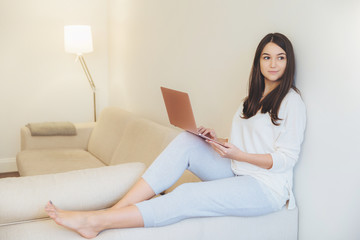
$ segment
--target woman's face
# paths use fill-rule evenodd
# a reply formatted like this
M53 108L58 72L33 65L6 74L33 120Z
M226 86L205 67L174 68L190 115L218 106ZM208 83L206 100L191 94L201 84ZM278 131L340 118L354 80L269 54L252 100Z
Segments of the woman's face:
M287 63L287 59L285 51L280 47L276 44L272 42L268 42L270 43L266 44L261 54L260 59L260 68L261 72L264 77L265 83L274 83L282 77L285 71Z

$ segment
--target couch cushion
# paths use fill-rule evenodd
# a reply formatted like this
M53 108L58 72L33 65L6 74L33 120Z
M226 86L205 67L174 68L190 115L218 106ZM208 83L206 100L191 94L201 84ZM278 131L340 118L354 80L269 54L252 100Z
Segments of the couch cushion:
M161 125L146 119L141 118L137 118L132 120L126 128L123 134L123 137L119 143L115 151L110 164L113 165L126 162L142 162L149 166L154 160L170 142L179 132L177 129L172 128Z
M45 174L65 172L67 171L84 169L91 168L101 167L106 166L90 153L84 150L80 149L43 149L41 150L29 150L21 151L17 156L17 162L18 170L21 176L29 176Z
M68 210L90 210L101 209L109 207L116 203L130 188L138 179L145 169L144 163L129 163L114 166L110 166L55 174L0 179L0 191L1 195L0 202L0 226L15 222L35 219L47 217L44 208L45 204L50 200L58 207ZM0 239L8 239L1 237ZM20 237L16 239L24 239Z
M88 151L105 163L107 165L109 165L111 161L114 152L122 138L127 125L134 117L134 115L118 108L113 107L109 107L104 109L101 114L97 123L91 134L88 147Z

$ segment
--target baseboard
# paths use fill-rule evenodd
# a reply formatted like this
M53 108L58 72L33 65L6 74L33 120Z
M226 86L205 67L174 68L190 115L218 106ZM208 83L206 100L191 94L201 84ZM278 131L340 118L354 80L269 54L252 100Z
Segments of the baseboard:
M3 158L5 159L0 159L0 173L10 172L14 172L18 171L16 163L16 158Z

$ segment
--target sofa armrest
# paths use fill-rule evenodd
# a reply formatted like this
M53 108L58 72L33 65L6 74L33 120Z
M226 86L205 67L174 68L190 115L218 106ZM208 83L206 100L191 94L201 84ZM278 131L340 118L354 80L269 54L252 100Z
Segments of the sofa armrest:
M89 139L92 131L96 124L97 123L91 122L86 123L76 123L74 124L76 128L77 135L73 136L32 136L30 131L28 127L22 127L20 131L21 139L21 150L41 149L60 148L78 148L82 149L87 150Z
M13 224L25 221L39 219L47 217L44 207L50 199L57 207L69 210L92 210L103 209L111 206L117 202L136 182L145 170L145 164L137 162L96 168L80 170L62 173L22 177L0 179L0 226L5 225Z

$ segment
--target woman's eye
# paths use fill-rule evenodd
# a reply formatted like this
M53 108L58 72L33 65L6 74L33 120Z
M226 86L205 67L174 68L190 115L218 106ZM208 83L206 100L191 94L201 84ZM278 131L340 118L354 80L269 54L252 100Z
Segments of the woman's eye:
M265 55L264 60L269 60L271 58L267 56L266 57Z

